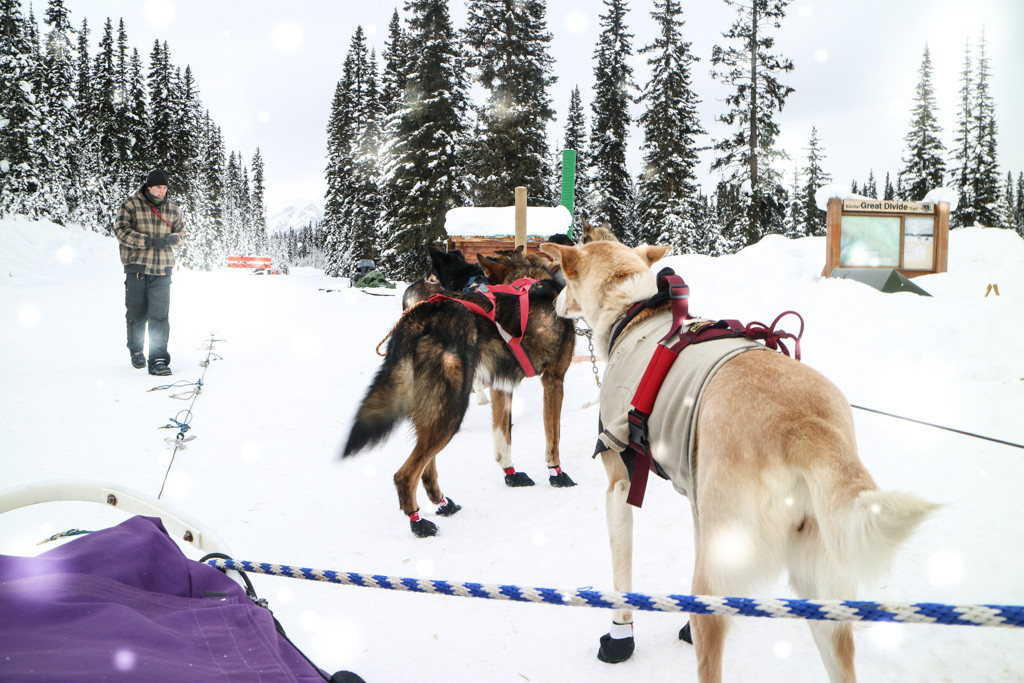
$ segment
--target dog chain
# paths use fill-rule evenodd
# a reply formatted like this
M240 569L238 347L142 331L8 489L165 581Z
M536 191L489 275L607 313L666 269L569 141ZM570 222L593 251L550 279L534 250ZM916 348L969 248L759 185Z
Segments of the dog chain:
M585 329L581 329L574 324L574 330L576 335L586 337L588 341L588 349L590 354L590 358L595 381L600 390L601 384L599 376L599 371L596 362L596 357L593 342L593 332L590 328ZM578 324L583 318L577 318L574 322Z

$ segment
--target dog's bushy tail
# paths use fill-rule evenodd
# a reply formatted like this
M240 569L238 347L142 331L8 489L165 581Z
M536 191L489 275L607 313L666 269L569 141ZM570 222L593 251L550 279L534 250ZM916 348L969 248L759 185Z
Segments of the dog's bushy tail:
M839 565L861 581L876 580L886 573L898 549L926 518L939 506L908 492L879 490L867 472L854 455L856 473L829 467L815 468L805 473L809 484L813 508L817 516L824 543Z
M865 580L875 579L887 572L892 559L901 545L931 513L939 506L910 493L899 491L883 491L875 489L862 491L849 505L841 522L839 535L835 544L842 560L847 561L853 570Z
M387 438L398 422L409 416L409 394L400 390L402 373L407 371L399 364L386 359L373 380L356 414L342 457L352 455Z

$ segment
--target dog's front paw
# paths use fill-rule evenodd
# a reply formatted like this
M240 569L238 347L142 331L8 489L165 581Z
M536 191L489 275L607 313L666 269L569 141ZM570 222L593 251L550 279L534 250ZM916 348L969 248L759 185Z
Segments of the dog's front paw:
M552 487L557 487L559 488L576 486L576 482L571 479L564 471L559 471L557 474L549 477L549 482Z
M438 526L429 520L421 519L416 520L411 520L410 523L411 529L414 535L420 538L431 537L437 535L438 531Z
M679 639L693 645L690 622L688 621L684 627L680 630L679 635Z
M524 472L515 471L511 473L506 474L504 478L506 485L510 487L523 487L535 485L535 482Z
M608 663L619 663L625 661L630 658L634 651L635 647L634 636L620 639L613 639L610 633L601 637L599 651L597 656L600 661Z

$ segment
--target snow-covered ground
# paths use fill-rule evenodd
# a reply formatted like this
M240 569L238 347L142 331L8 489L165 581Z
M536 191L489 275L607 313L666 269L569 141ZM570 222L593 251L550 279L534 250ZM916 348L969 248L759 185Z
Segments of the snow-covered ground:
M580 485L556 490L545 484L539 381L526 380L514 398L514 463L540 483L531 489L508 489L491 455L490 407L472 404L461 431L438 459L443 490L464 507L454 518L440 518L440 536L416 540L399 510L391 479L412 444L405 429L379 448L342 461L339 456L353 413L380 361L374 350L400 315L400 297L369 296L317 271L296 269L289 276L254 276L238 271L175 273L172 291L172 380L194 381L201 376L202 342L214 332L220 341L190 422L195 439L176 455L163 498L217 530L238 559L376 574L543 587L612 589L604 517L604 469L590 458L596 430L596 387L590 363L575 363L567 377L562 422L563 467ZM666 259L689 283L694 314L768 322L785 309L797 310L806 319L803 360L833 378L852 403L1022 444L1024 428L1024 240L1007 230L972 228L951 233L949 272L914 280L934 297L882 293L852 280L820 279L825 240L770 238L727 258L687 256ZM71 477L106 480L156 496L168 467L174 430L160 430L189 403L148 389L167 382L131 368L125 344L122 277L115 240L73 228L6 218L0 227L0 486ZM255 575L253 581L295 642L323 669L351 669L372 682L696 680L693 647L676 640L685 615L637 613L637 652L629 662L612 666L596 660L598 638L607 631L611 614L601 610L420 595ZM855 409L861 456L882 487L911 490L944 505L905 546L886 581L864 586L857 597L879 601L1023 604L1024 451ZM865 623L856 626L857 668L864 681L1024 681L1024 631L1011 629ZM688 594L692 563L689 505L664 482L654 481L636 518L635 591ZM727 642L725 676L732 681L821 681L826 676L805 625L795 620L737 619ZM98 528L123 520L117 511L79 502L26 508L0 516L0 553L36 554L40 539L68 528ZM758 594L767 597L792 596L781 579Z

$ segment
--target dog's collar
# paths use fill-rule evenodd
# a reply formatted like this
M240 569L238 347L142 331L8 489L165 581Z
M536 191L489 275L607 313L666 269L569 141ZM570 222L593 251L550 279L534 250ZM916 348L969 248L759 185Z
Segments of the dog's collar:
M671 293L669 288L663 288L659 286L659 291L646 300L637 302L631 305L623 315L618 320L613 327L613 331L609 337L608 350L610 354L618 338L628 325L644 310L663 305L671 300ZM669 268L664 268L659 273L659 282L662 275L675 273Z

